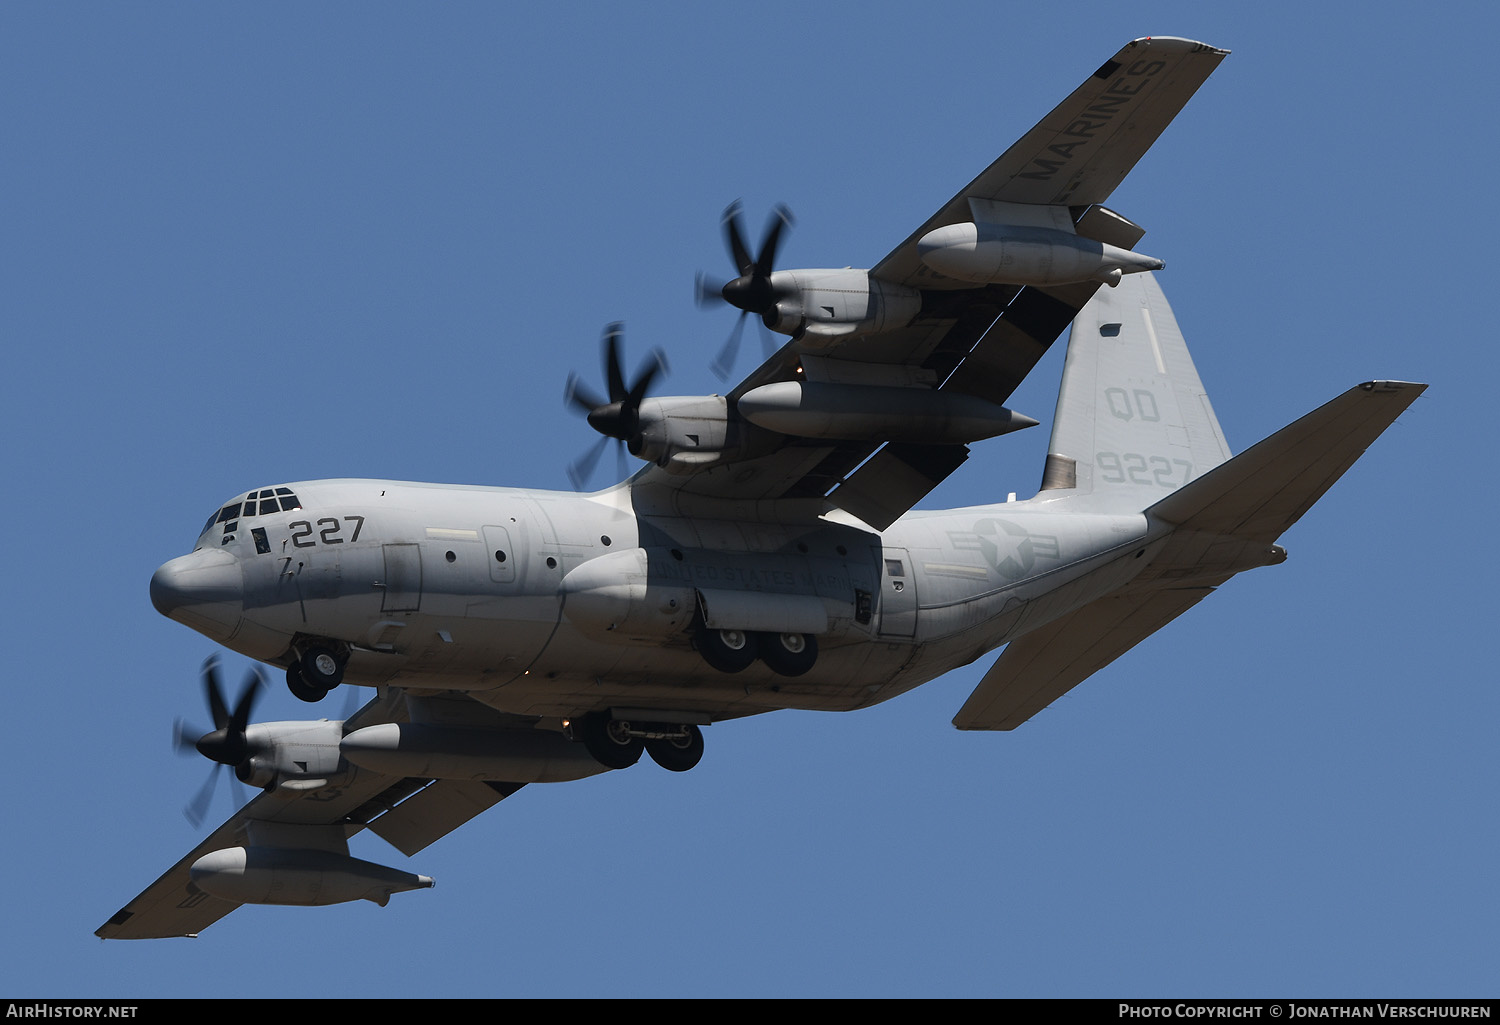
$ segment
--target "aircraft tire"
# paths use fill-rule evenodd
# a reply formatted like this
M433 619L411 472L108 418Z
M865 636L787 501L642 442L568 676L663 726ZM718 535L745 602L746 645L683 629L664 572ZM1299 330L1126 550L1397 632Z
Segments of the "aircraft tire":
M344 663L331 648L320 645L315 645L306 649L300 658L300 668L303 681L311 688L320 688L324 693L336 687L342 682Z
M664 769L676 772L686 771L696 766L704 753L704 742L701 730L696 726L690 724L684 727L688 735L681 739L657 739L646 741L645 750L655 762Z
M761 658L770 669L782 676L793 677L802 675L809 671L816 662L818 651L816 638L809 634L784 633L762 635L760 639L759 652Z
M326 696L327 691L310 686L305 682L299 662L293 662L286 670L287 686L293 696L305 702L314 703L319 701Z
M575 735L595 760L611 769L627 769L638 762L645 747L643 740L625 735L620 727L627 725L600 713L593 713L584 717L575 724Z
M694 643L703 658L712 668L725 673L737 673L749 667L759 655L756 635L750 632L734 630L718 630L703 628L694 635Z

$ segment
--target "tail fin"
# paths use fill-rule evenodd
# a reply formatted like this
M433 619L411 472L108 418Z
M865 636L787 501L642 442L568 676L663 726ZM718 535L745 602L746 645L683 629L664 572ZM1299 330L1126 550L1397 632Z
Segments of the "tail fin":
M1040 498L1093 494L1103 504L1143 508L1230 458L1230 451L1173 314L1152 273L1128 274L1116 288L1100 289L1073 321Z
M1378 380L1355 387L1152 506L1148 515L1169 527L1163 543L1127 587L1086 604L1012 641L979 683L953 722L965 730L1012 730L1210 594L1214 588L1238 572L1285 559L1285 551L1273 544L1425 389L1426 385Z

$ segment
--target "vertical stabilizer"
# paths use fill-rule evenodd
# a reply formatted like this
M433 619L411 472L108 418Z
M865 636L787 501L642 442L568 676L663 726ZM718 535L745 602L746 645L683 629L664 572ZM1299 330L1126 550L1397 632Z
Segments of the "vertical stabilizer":
M1170 307L1152 273L1128 274L1116 288L1101 288L1077 316L1072 327L1040 498L1093 494L1103 504L1143 508L1230 458L1230 451Z

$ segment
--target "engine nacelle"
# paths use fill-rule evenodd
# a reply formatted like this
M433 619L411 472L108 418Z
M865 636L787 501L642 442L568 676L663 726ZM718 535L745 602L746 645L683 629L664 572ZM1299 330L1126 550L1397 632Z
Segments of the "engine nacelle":
M249 846L220 849L200 857L188 869L193 883L210 895L241 903L311 906L329 905L363 899L385 906L392 893L434 886L432 877L417 875L325 850Z
M746 458L775 447L779 439L740 420L731 420L726 399L722 395L662 397L643 401L639 410L637 433L627 442L630 453L672 471L693 472L706 465L727 458Z
M678 451L722 452L726 449L729 436L728 409L725 397L715 395L698 397L669 397L645 400L640 407L638 433L627 442L631 454L651 462L662 462Z
M1164 263L1160 260L1054 228L1041 226L966 222L942 227L927 233L917 242L922 261L942 275L975 283L1003 283L1027 285L1057 285L1089 281L1117 284L1123 274L1162 269Z
M608 771L581 745L554 731L526 729L477 729L409 723L386 723L357 730L343 738L343 752L350 762L391 776L532 783L571 781Z
M774 272L769 280L781 300L762 318L769 329L785 334L827 340L830 344L845 337L895 329L910 323L921 309L921 296L917 290L871 277L868 271L857 269L800 269Z
M340 721L319 720L274 722L250 725L246 731L246 741L252 756L236 767L236 775L245 784L263 788L291 781L299 781L308 785L325 785L345 782L352 770L339 754L344 725Z

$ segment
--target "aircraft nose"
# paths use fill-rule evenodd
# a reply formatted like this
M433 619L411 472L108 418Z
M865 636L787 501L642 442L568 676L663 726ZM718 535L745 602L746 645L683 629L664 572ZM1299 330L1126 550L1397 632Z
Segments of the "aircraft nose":
M239 562L232 554L218 550L205 548L169 561L156 570L151 580L150 591L152 603L159 612L215 639L226 640L238 629L242 610L243 586Z

